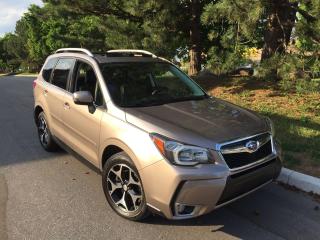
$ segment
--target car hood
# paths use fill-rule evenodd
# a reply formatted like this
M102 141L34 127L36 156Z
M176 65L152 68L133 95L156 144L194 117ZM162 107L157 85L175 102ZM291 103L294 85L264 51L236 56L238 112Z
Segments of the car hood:
M209 148L213 148L217 144L236 139L241 138L268 131L268 126L266 121L259 115L251 111L222 100L215 98L208 98L203 100L179 102L156 106L149 107L129 108L125 108L126 116L126 120L130 123L150 133L157 133L167 137L181 142Z

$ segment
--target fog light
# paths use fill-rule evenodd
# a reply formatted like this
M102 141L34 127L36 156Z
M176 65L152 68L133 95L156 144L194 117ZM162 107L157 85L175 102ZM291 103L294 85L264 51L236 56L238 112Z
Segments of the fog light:
M181 216L182 215L189 215L193 214L194 211L196 206L182 204L176 203L176 209L175 207L176 213L176 214Z

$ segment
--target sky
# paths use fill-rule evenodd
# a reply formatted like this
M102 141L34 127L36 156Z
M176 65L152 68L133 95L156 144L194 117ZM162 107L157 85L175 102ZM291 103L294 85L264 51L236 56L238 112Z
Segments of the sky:
M15 25L16 21L20 19L23 14L27 11L28 7L30 4L34 4L42 6L43 4L41 0L0 0L0 37L9 32L13 32L15 28Z

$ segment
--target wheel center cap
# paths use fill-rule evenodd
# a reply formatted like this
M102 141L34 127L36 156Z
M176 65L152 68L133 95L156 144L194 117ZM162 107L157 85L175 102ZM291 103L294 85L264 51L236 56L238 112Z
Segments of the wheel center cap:
M128 187L125 183L123 186L123 189L124 191L128 191Z

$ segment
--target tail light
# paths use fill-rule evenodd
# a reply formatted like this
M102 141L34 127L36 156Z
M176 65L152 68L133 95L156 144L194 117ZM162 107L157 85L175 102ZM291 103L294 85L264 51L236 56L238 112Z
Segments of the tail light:
M37 83L36 84L37 79L36 78L33 82L33 89L36 87Z

